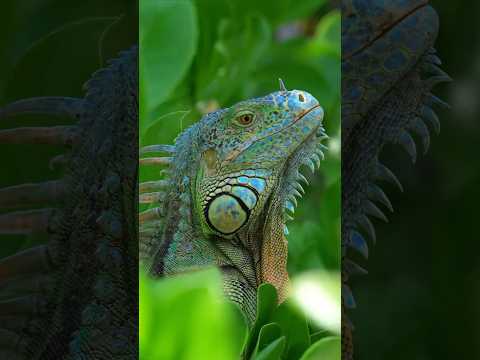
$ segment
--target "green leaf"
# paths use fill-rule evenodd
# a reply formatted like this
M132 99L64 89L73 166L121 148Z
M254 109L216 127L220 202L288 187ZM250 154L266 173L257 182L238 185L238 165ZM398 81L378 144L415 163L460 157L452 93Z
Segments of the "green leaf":
M174 88L178 85L189 69L196 50L198 34L196 10L190 0L142 0L140 4L140 118L141 124L151 121L150 113L158 106L167 99Z
M279 325L283 333L286 337L286 359L290 359L295 360L299 358L310 345L309 331L307 321L304 315L293 305L291 301L287 300L280 305L275 311L272 317L272 320Z
M267 50L271 40L271 30L267 21L261 15L250 15L240 22L236 19L222 19L218 25L217 39L214 44L210 57L197 58L197 67L198 71L196 81L197 92L195 97L199 101L207 101L214 100L222 106L234 100L240 100L232 96L242 87L243 81L256 66Z
M341 342L340 337L336 336L332 337L323 338L312 345L303 355L299 360L337 360L341 359Z
M278 324L270 323L263 326L260 330L255 349L252 357L254 358L265 348L271 343L282 336L282 330Z
M152 325L151 320L153 315L152 308L152 299L151 288L148 283L146 276L142 271L140 274L140 285L139 308L139 322L140 326L139 333L139 348L140 354L144 354L147 352L148 342L151 335Z
M195 0L195 4L197 9L198 17L199 31L198 50L197 54L198 60L207 60L211 55L214 44L217 39L218 24L225 18L231 17L231 9L227 6L225 6L225 0ZM203 67L197 70L202 71Z
M246 328L241 318L232 309L232 305L224 300L223 296L221 275L217 269L211 269L159 280L153 280L141 274L140 281L140 349L141 359L151 360L160 359L191 360L200 359L216 359L235 360L239 357L246 334Z
M249 357L252 353L256 344L256 340L258 337L262 326L269 322L275 309L277 305L277 294L276 290L274 286L268 283L264 283L259 286L257 293L257 313L255 322L250 332L248 341L246 349L246 355Z
M285 337L283 336L276 340L271 343L265 348L255 357L252 359L257 360L277 360L281 359L282 354L284 350L285 344Z
M310 335L310 341L312 344L328 336L332 336L331 332L330 332L326 330L320 330Z
M270 318L277 305L278 300L276 288L272 284L268 283L264 283L259 286L257 293L257 315L256 324L262 325L266 323Z
M340 57L341 53L341 14L339 10L334 10L323 16L317 25L314 37L308 47L308 53L312 55L328 54L333 56Z

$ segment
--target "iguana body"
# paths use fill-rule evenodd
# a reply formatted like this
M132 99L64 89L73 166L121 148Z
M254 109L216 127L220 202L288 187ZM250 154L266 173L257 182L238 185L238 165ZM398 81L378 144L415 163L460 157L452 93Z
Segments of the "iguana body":
M384 2L371 0L362 2L343 1L342 44L342 285L343 324L342 329L342 359L353 359L352 325L348 322L345 308L355 308L355 303L347 281L354 275L366 272L352 261L352 251L366 258L368 254L367 237L375 242L375 231L370 218L387 219L376 203L392 210L390 202L379 186L379 182L390 182L402 189L395 175L379 162L379 156L385 144L400 144L415 162L417 153L416 146L411 134L419 137L426 152L429 145L429 128L439 132L439 120L430 106L445 104L430 93L433 86L450 78L437 66L441 63L433 48L438 30L438 20L435 11L424 1L400 1Z
M43 232L48 234L49 242L45 245L30 249L2 260L0 266L0 358L9 360L60 359L130 359L138 357L137 333L138 307L138 258L136 214L137 210L138 98L137 47L123 54L106 68L95 73L85 86L86 96L82 99L54 97L22 100L0 109L0 118L24 114L36 114L69 117L75 121L74 125L65 127L8 129L0 132L0 141L12 143L65 144L69 150L66 154L56 158L56 163L64 163L64 178L41 184L26 184L0 190L0 208L37 208L42 205L52 207L8 213L0 216L0 234L27 234Z
M170 153L168 158L146 158L140 162L167 164L167 178L157 182L157 193L151 193L153 183L140 184L140 201L154 204L154 208L140 214L141 257L149 265L152 276L172 275L212 266L220 268L224 278L224 287L227 297L239 304L251 322L255 318L256 290L260 283L269 282L277 288L280 300L285 298L288 284L286 227L285 223L289 217L286 211L293 212L297 197L303 190L298 181L305 178L298 172L302 163L313 171L323 157L320 140L325 137L322 126L323 112L316 98L303 91L282 90L264 97L241 102L229 108L210 113L180 135L173 146L154 146L145 148L146 152L157 151Z

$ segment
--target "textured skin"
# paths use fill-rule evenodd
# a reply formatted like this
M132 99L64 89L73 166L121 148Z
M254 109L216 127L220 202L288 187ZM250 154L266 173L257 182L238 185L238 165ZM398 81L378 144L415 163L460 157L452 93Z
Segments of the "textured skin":
M17 102L0 109L0 118L27 113L35 113L70 116L77 120L76 125L64 128L35 128L27 130L12 130L1 140L10 142L65 143L69 150L65 158L57 158L56 163L64 163L64 177L56 182L5 189L0 191L0 204L26 208L46 203L55 204L56 208L0 216L0 229L2 233L28 233L40 231L49 233L49 242L45 245L17 254L0 262L1 330L0 359L130 359L138 357L137 335L138 307L138 247L136 218L137 208L138 122L137 49L133 48L110 63L108 67L95 73L85 86L85 99L37 98Z
M227 297L238 304L252 323L255 317L256 289L263 282L272 283L278 290L280 302L285 298L288 286L287 261L287 243L284 226L287 218L286 208L292 212L301 188L298 181L304 178L297 172L302 163L313 171L323 156L320 141L325 137L322 126L323 112L316 99L304 91L287 91L283 89L266 97L244 101L229 108L210 113L180 135L173 146L148 146L144 151L159 151L170 152L170 158L141 159L141 163L167 164L167 175L157 195L153 196L140 184L140 199L154 204L154 208L140 214L141 232L140 239L141 257L153 276L171 275L212 266L221 268L224 278L224 287Z
M430 128L438 133L439 123L431 105L446 105L429 92L436 83L450 80L437 66L440 62L433 47L438 32L438 21L436 13L425 1L401 0L386 2L378 0L353 1L343 1L342 44L342 307L342 359L353 359L352 326L348 320L346 308L355 308L355 302L347 282L351 276L367 272L350 260L355 253L368 258L367 238L375 242L375 231L370 218L387 220L380 207L392 210L390 202L378 183L390 182L402 189L396 177L379 162L379 156L385 144L399 144L405 149L414 163L418 154L412 134L421 141L424 151L428 150Z

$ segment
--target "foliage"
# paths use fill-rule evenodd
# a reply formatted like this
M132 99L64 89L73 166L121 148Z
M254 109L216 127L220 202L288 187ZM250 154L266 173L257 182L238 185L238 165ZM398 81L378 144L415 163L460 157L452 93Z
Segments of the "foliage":
M300 202L294 223L290 224L289 259L289 272L293 278L291 298L278 307L274 288L266 283L259 288L257 319L247 336L244 322L239 320L237 311L222 300L219 275L213 271L153 281L141 276L141 359L238 359L242 348L244 359L339 359L340 282L338 275L340 262L340 12L327 7L322 0L295 2L291 0L268 1L212 0L140 0L140 145L171 143L181 131L210 111L229 106L238 101L263 95L278 90L278 77L282 78L289 89L301 89L312 93L320 102L326 113L325 126L330 137L329 148L319 174L308 177L311 184L304 201ZM158 172L141 168L140 181L158 179ZM310 275L304 287L306 270L322 271L325 276Z
M303 312L292 299L277 306L277 296L275 288L270 283L259 286L257 303L258 311L256 321L248 334L245 320L237 307L222 298L221 274L215 268L157 281L146 277L142 272L140 276L140 359L171 359L186 360L192 359L232 360L237 359L242 355L244 359L258 360L265 359L305 360L340 359L340 350L339 329L334 333L321 329L316 325L309 322Z
M155 282L144 275L140 274L140 349L141 359L234 359L240 353L246 328L239 312L229 304L221 300L222 292L220 274L214 270L205 271Z

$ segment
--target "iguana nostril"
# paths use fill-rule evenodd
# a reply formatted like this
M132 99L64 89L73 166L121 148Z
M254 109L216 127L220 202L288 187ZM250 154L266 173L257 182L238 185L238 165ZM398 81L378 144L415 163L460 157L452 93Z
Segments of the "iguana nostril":
M303 94L299 94L298 97L300 102L305 102L305 98Z

